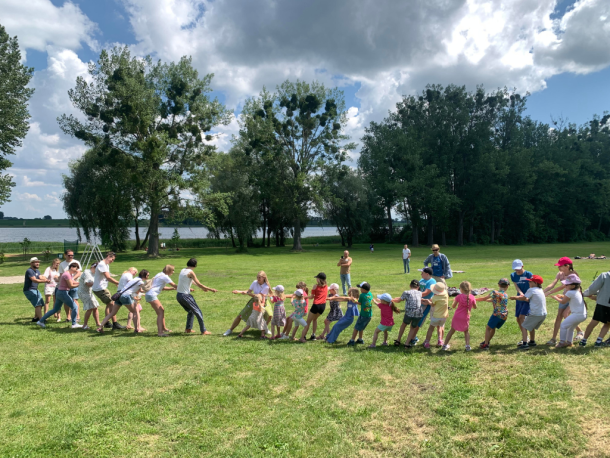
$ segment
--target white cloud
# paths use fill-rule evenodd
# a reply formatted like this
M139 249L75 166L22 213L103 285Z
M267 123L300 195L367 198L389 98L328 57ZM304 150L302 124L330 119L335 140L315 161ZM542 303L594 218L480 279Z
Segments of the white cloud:
M26 193L16 193L16 196L18 200L23 201L36 201L40 202L43 200L36 194L30 193L24 192Z

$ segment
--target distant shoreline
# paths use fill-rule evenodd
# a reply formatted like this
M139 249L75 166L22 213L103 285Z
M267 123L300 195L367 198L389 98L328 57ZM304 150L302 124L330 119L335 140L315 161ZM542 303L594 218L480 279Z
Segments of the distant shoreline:
M5 228L55 228L60 227L67 228L71 227L68 220L33 220L29 219L19 220L12 220L0 219L0 229ZM195 228L199 227L206 228L202 225L180 225L159 223L159 227ZM330 225L324 225L308 224L307 227L329 227L333 228L336 226ZM146 228L148 227L148 221L144 221L139 225L139 229ZM135 229L135 225L130 225L128 228Z

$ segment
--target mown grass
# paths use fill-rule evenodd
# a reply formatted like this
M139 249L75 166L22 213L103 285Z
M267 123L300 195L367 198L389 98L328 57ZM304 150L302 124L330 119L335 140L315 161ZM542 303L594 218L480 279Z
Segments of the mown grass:
M198 275L206 285L220 289L216 295L195 292L212 336L182 335L186 314L169 291L161 296L172 335L166 339L155 338L155 314L144 304L143 323L150 332L137 337L127 332L74 332L64 324L50 323L45 331L28 322L33 312L17 285L0 285L0 456L261 456L334 457L357 456L537 456L608 456L607 445L610 433L609 349L575 348L559 351L541 346L524 354L515 350L519 335L514 317L497 333L490 352L464 352L460 333L452 340L454 351L414 349L347 347L347 331L333 347L320 342L297 343L259 341L257 331L240 340L220 336L243 306L244 297L228 294L233 288L246 289L260 269L265 269L273 285L280 283L291 289L301 279L313 285L313 276L322 270L338 282L337 262L342 248L325 245L294 254L287 249L256 249L244 254L214 248L164 252L161 259L148 260L141 254L121 254L111 270L118 274L131 265L157 272L168 262L181 267L191 255L199 259ZM453 287L466 278L476 287L493 287L499 278L510 274L512 259L523 258L526 268L552 281L557 257L610 252L610 243L446 248L454 269L467 271L448 282ZM413 249L412 275L402 274L401 246L377 245L373 255L366 246L353 247L353 282L370 281L375 295L384 292L399 295L429 252L426 248ZM472 313L471 330L474 345L482 339L491 306L482 305ZM588 286L595 273L609 269L610 261L576 261L576 268ZM11 259L0 267L0 276L23 274L27 264ZM548 340L557 305L549 300L549 317L539 332L539 342ZM368 345L380 317L377 310L364 338ZM124 323L127 312L121 311L118 318Z

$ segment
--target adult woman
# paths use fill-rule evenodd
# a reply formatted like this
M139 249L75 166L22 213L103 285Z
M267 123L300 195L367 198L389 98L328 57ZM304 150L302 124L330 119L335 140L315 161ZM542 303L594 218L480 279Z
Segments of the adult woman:
M85 316L83 325L83 329L89 329L88 321L92 313L96 324L99 328L100 325L98 308L99 304L96 297L92 294L92 289L97 262L91 265L90 270L84 270L79 280L78 296L83 302L83 309L85 312Z
M135 268L130 268L128 274L133 278L124 284L122 288L118 289L120 297L118 302L114 302L111 311L104 319L97 329L98 332L103 332L104 326L118 311L123 304L129 311L129 313L133 315L135 331L133 331L137 334L141 332L140 321L140 314L138 309L134 303L133 294L140 291L144 281L148 278L149 274L148 270L143 269L135 280L131 274L132 269L135 270Z
M44 313L47 313L49 305L51 298L53 298L53 304L55 301L55 291L59 277L58 269L61 261L59 258L55 258L50 266L45 270L44 275L50 282L45 284L44 293L45 296ZM61 317L60 313L56 313L57 322L61 322Z
M313 322L311 340L316 340L315 334L317 327L317 320L321 314L323 314L325 310L328 293L328 286L326 282L326 277L325 273L321 272L314 277L318 283L312 288L312 293L309 299L313 299L313 304L307 318L307 324L303 329L300 342L305 343L306 341L306 335L312 322Z
M170 330L165 327L164 310L163 306L157 296L164 290L177 290L177 285L171 280L170 276L174 273L175 269L173 265L166 265L163 270L163 271L154 276L150 289L145 293L145 299L155 311L157 315L157 319L158 337L167 337ZM172 287L166 287L167 283Z
M70 294L70 290L78 287L79 283L73 280L73 277L76 276L80 267L78 263L74 262L69 265L68 270L63 273L60 278L56 298L53 309L48 311L36 324L45 329L45 321L52 315L59 312L63 304L67 305L71 310L72 329L82 328L83 326L77 323L77 308L75 303Z
M273 314L273 308L267 296L270 294L270 284L265 272L259 270L256 280L252 283L247 291L234 290L232 294L240 294L249 295L251 298L239 314L234 320L231 326L223 335L226 336L230 335L234 329L238 326L241 321L247 322L253 310L253 303L257 294L262 294L265 302L265 310L264 317L268 324ZM271 333L269 330L268 332L269 336Z
M430 264L433 272L432 276L437 282L441 282L446 284L446 280L453 276L449 261L446 255L440 253L440 246L434 243L431 247L432 253L424 261L424 267L426 267Z
M549 296L556 292L565 289L563 282L570 274L574 274L578 275L574 269L572 260L568 257L561 257L555 265L557 266L559 271L556 276L555 280L544 289L545 296ZM555 346L557 343L557 336L560 330L562 320L570 315L569 305L569 301L565 301L565 303L558 301L559 302L557 315L555 320L552 338L547 343L547 345ZM577 332L576 340L579 340L583 338L584 334L581 328L577 324L576 328ZM558 281L560 285L558 287L554 288Z

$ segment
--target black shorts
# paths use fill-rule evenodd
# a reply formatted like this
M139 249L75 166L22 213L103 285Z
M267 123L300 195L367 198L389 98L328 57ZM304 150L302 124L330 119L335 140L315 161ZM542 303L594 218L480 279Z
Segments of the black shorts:
M610 322L610 306L606 306L598 304L596 304L595 312L594 313L593 320L596 321L606 324L606 323Z
M311 308L310 311L310 313L315 314L323 314L325 310L326 306L326 303L320 304L316 304L314 303Z

